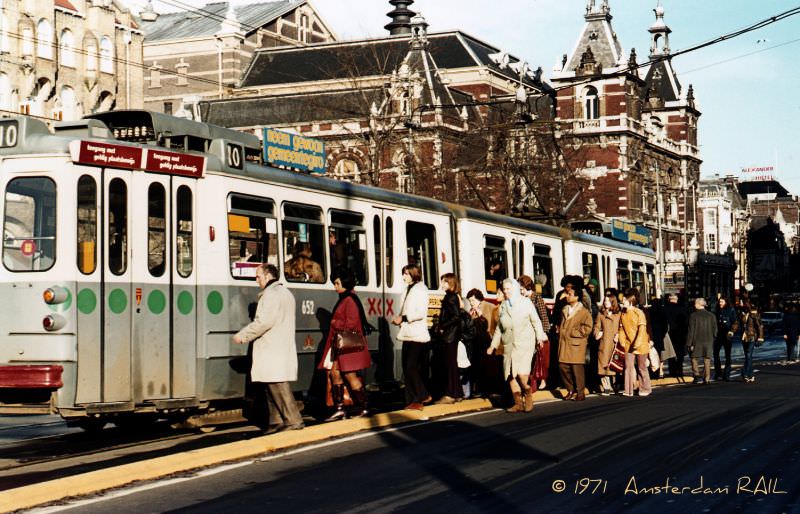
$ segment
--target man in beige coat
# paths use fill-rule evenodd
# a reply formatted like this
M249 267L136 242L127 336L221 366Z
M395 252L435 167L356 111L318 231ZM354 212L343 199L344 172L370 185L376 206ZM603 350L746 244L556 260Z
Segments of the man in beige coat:
M305 427L290 387L289 382L297 380L298 362L295 340L295 299L291 292L277 280L279 274L277 268L271 264L261 264L256 271L256 283L262 288L254 320L232 337L235 344L247 344L253 340L251 381L265 384L271 419L281 418L281 422L270 427L268 433L286 430L295 430Z
M591 312L580 302L581 289L567 291L566 296L567 305L563 309L559 331L559 364L562 380L567 390L567 394L563 399L568 400L581 401L585 400L585 373L584 369L588 337L593 328Z

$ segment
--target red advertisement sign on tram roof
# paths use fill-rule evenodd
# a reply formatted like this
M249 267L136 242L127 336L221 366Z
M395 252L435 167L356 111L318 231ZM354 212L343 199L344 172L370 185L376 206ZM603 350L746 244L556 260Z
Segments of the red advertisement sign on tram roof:
M74 141L70 146L72 161L78 163L91 166L97 166L127 169L141 169L142 165L144 150L142 148L91 141Z
M147 148L144 170L159 173L164 173L199 178L203 177L206 165L206 158L202 156L191 155Z
M82 140L73 142L69 145L73 162L85 165L134 170L144 170L150 172L185 176L196 178L203 178L206 167L206 157L156 149Z

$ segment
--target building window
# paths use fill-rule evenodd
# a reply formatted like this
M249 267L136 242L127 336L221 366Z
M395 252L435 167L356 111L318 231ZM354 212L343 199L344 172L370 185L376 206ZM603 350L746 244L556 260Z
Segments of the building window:
M340 159L336 164L334 170L334 178L356 182L360 182L360 172L358 163L354 160L344 158L346 159Z
M309 16L305 15L301 15L301 19L299 29L299 41L304 43L308 42L309 38Z
M8 75L4 73L0 73L0 109L7 111L11 111L13 106L12 105L12 98L11 85L10 80Z
M76 113L76 108L77 108L74 90L68 86L63 86L59 96L61 119L68 120L72 120L77 118ZM57 118L59 116L53 116Z
M97 47L94 41L86 45L86 72L93 72L97 70Z
M181 63L176 66L177 72L177 86L186 86L188 83L187 73L188 69L188 64L184 63Z
M648 192L647 190L643 185L642 190L642 213L644 214L648 214L649 212L649 203Z
M673 220L678 220L678 203L677 198L675 195L671 195L670 198L670 218Z
M585 119L597 119L600 117L599 110L599 98L597 89L593 87L589 87L585 89L584 98L584 115Z
M114 57L113 45L111 39L105 35L101 40L100 47L100 71L106 73L113 73L114 71L113 61Z
M706 233L706 245L705 251L708 253L717 253L717 248L716 233Z
M5 53L9 53L11 47L9 29L10 29L10 25L8 16L3 12L0 16L0 52Z
M37 53L38 57L49 59L53 58L52 48L53 34L51 25L48 20L43 19L38 22L37 29Z
M32 27L26 27L22 29L21 54L25 57L29 57L33 55L34 51L34 33ZM4 36L8 33L5 31Z
M163 108L163 112L168 115L172 115L173 113L173 103L171 102L164 102Z
M60 63L65 66L71 67L75 67L74 39L71 31L67 29L64 29L61 34L59 43L60 47Z

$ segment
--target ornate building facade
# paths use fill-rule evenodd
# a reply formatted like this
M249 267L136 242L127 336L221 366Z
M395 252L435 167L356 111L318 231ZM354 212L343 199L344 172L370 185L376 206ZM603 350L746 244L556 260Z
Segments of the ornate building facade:
M141 108L143 104L142 91L142 49L143 35L129 10L113 0L2 0L0 16L0 111L3 115L28 114L54 120L75 120L86 114L118 108Z
M613 28L611 9L608 0L589 0L586 7L585 24L572 54L565 54L561 64L554 71L551 82L557 92L556 121L560 123L561 147L568 167L577 170L576 205L570 214L577 227L588 228L595 224L599 227L616 219L650 228L659 262L657 274L666 291L677 291L685 287L684 273L689 250L698 234L696 207L701 162L697 138L698 120L701 114L697 107L692 86L684 87L672 65L669 39L672 31L664 22L665 10L659 3L655 10L656 20L649 29L650 49L647 61L640 65L635 49L626 54Z

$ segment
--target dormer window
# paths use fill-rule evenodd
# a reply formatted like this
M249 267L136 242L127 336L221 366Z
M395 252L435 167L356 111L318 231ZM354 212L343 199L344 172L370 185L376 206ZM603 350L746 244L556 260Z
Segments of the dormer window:
M593 87L587 87L584 93L584 119L599 119L600 116L599 111L599 97L597 89Z

